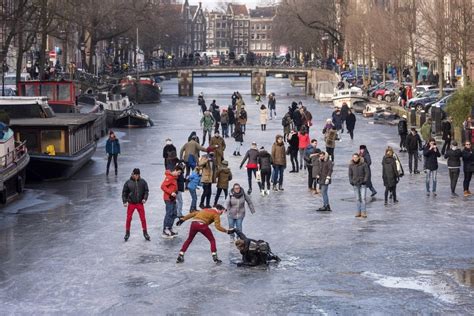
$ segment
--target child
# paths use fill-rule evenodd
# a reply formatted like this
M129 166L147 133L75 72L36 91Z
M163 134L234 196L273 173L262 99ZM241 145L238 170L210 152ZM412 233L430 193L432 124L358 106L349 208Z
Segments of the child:
M228 193L229 181L233 180L232 179L232 173L229 167L228 168L228 163L225 159L221 162L221 166L216 173L217 189L217 190L214 202L214 208L217 204L219 199L222 192L223 190L225 199L227 199Z
M196 210L197 208L197 196L196 192L197 188L201 186L201 175L200 173L201 169L200 167L196 167L196 168L188 178L189 183L188 184L188 189L192 199L190 209L189 211L192 212Z

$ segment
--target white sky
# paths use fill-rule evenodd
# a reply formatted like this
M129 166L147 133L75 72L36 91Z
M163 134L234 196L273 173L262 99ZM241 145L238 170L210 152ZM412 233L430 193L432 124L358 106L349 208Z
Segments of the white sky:
M248 8L253 9L257 5L262 5L267 1L263 0L234 0L232 1L225 1L227 2L231 2L241 4L246 4ZM202 2L203 6L209 8L207 9L212 9L216 7L217 3L221 2L219 1L221 0L189 0L190 5L196 5L200 1Z

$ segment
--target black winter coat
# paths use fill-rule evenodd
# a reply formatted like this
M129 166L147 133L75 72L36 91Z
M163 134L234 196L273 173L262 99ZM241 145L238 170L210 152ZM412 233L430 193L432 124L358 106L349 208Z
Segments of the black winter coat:
M302 120L301 113L298 111L294 111L292 115L292 119L294 124L296 127L300 127L302 124Z
M463 163L464 172L474 172L474 153L470 150L463 149L462 153Z
M452 130L452 126L450 122L448 121L444 121L442 124L442 138L443 140L447 140L451 138Z
M228 118L229 116L228 122L230 125L235 124L235 115L233 109L230 107L229 106L227 113L228 111Z
M354 113L351 113L347 115L346 120L346 128L350 131L355 129L356 117Z
M167 144L169 145L165 145L163 149L163 158L168 159L166 158L173 159L177 157L177 153L176 148L173 144Z
M429 144L426 145L423 150L423 154L425 158L425 163L424 165L427 170L433 171L438 169L438 162L437 158L441 156L441 155L438 149L434 150L430 150Z
M296 133L292 135L288 141L289 145L289 150L294 153L297 152L298 152L299 146L299 142L298 133L297 135Z
M343 121L347 119L348 114L349 110L349 108L347 104L343 104L345 105L342 105L341 110L341 117Z
M461 164L462 153L461 149L451 150L453 149L449 148L444 156L445 159L447 159L447 162L448 168L460 168Z
M382 175L384 186L390 188L395 187L399 180L399 176L396 165L396 160L392 157L385 156L382 161Z
M405 119L401 119L398 124L398 134L401 135L407 135L408 133L407 121Z
M361 161L357 162L359 163L354 163L351 159L351 162L349 166L349 181L351 185L355 186L364 185L369 181L369 169L366 163Z
M265 171L271 171L272 159L270 153L269 153L265 150L263 150L259 152L258 158L258 162L260 170Z
M236 124L235 127L234 132L231 136L235 139L236 142L243 142L243 133L240 124Z
M414 136L412 133L409 133L406 140L406 147L408 151L408 152L412 153L416 152L422 148L422 143L421 138L417 132Z
M148 186L146 181L140 178L136 181L131 178L124 184L122 195L122 199L123 203L127 203L137 204L142 203L143 200L147 201L149 191Z

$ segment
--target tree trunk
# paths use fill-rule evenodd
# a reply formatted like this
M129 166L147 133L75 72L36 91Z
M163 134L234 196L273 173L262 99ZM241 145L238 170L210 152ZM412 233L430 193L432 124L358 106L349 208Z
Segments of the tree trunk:
M438 68L438 74L439 76L438 85L439 90L440 88L439 95L441 97L443 96L444 80L444 55L442 54L438 54L437 58Z
M24 51L23 34L24 36L23 30L20 30L17 37L18 43L17 57L16 70L16 83L21 80L22 67L22 63L23 59Z

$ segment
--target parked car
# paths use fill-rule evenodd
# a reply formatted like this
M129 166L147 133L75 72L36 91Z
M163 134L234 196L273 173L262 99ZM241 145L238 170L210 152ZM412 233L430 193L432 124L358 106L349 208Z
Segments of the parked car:
M427 104L436 102L440 99L439 96L439 89L431 89L423 93L421 97L415 98L410 99L407 104L408 109L409 108L416 108L417 111L426 110L425 108ZM447 89L443 89L443 94L447 95L451 94L456 90L452 88L445 88Z
M414 88L413 94L415 97L419 97L425 92L432 89L436 89L438 87L435 85L418 85L418 87L417 85L415 90Z
M15 96L16 94L17 86L16 73L9 73L5 75L5 88L9 88L15 91ZM29 73L21 73L20 75L20 79L17 81L27 81L31 80L31 77Z
M452 93L442 98L435 102L427 104L425 108L425 110L431 117L431 111L433 107L437 107L441 109L442 117L442 119L445 119L447 115L445 111L447 104L453 95Z
M395 100L397 96L398 92L398 82L394 81L386 81L386 83L385 84L381 83L378 88L378 89L374 91L372 96L376 98L380 101L384 100L388 102L391 102Z

